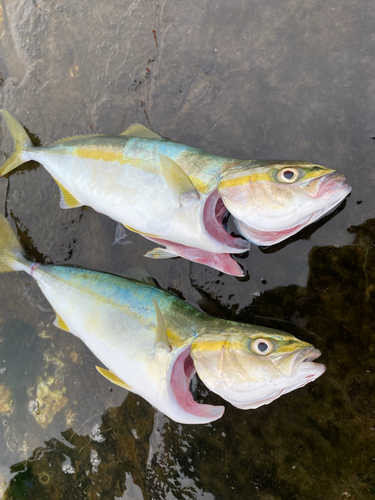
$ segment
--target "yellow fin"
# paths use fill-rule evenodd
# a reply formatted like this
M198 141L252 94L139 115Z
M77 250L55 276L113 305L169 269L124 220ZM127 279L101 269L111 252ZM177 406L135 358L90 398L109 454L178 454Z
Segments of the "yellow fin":
M5 110L1 110L3 117L8 128L12 135L14 142L14 151L10 157L3 164L0 169L0 177L8 173L26 161L28 161L21 158L23 150L30 147L33 147L32 143L28 135L22 126L15 117L12 116L9 112Z
M104 368L96 366L96 368L99 372L101 374L111 382L119 386L128 390L132 390L132 389L129 385L124 382L119 378L112 372Z
M130 126L130 127L120 134L120 136L127 136L137 138L142 138L158 140L165 140L163 137L154 132L150 130L146 127L140 124L134 124Z
M165 324L164 319L161 312L159 307L155 299L152 299L154 304L157 320L157 332L154 347L156 347L159 345L169 351L173 350L172 349L171 345L170 345Z
M63 209L67 209L80 207L84 204L78 200L63 186L55 179L54 179L58 185L60 189L60 207Z
M191 180L181 167L172 159L162 154L160 154L161 171L166 182L170 190L179 203L182 204L187 201L194 200L199 200L199 194Z
M55 326L70 333L72 333L71 332L62 318L55 312L56 313L56 317L53 323Z
M125 224L123 224L124 226L125 227L131 231L132 231L146 237L154 238L159 239L160 237L156 235L151 234L142 232L131 227Z
M16 270L21 270L18 264L27 264L23 270L28 269L31 263L27 262L24 256L24 252L14 232L6 218L0 213L0 273L10 272Z
M152 250L147 252L144 256L145 257L156 259L164 259L180 257L177 255L164 248L157 247Z
M58 140L50 144L50 146L53 146L57 145L70 141L78 139L83 139L95 137L99 137L105 135L103 134L90 134L86 135L80 135L68 137L61 139Z

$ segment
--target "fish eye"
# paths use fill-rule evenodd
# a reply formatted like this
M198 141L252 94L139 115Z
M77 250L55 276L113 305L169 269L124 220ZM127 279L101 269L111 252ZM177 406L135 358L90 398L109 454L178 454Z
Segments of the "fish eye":
M299 173L297 169L288 167L281 170L277 173L277 180L280 182L287 183L291 183L295 182L298 178L299 177Z
M266 355L273 351L273 346L271 342L265 339L259 338L254 340L253 340L251 344L251 349L254 353L262 355Z

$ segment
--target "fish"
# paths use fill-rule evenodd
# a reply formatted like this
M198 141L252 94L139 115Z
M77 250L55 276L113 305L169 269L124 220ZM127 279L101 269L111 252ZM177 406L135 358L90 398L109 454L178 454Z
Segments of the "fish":
M60 189L60 207L66 209L87 205L111 218L159 245L146 253L146 257L156 259L182 257L194 262L204 264L229 275L244 276L244 270L231 256L248 252L251 242L260 245L270 245L280 242L334 209L349 193L351 188L345 184L345 177L328 168L305 162L237 160L217 156L204 151L169 140L139 124L134 124L118 136L96 134L61 139L45 147L34 147L22 125L7 110L2 110L3 118L13 137L15 145L14 152L0 168L0 177L7 174L24 162L34 160L42 164L55 180ZM241 236L230 235L223 222L228 210Z
M0 215L0 272L23 271L33 277L56 313L55 326L80 338L104 366L97 366L98 371L112 383L139 395L172 420L186 424L205 424L221 418L225 407L198 403L193 398L189 385L196 373L208 388L236 407L242 409L254 409L271 402L282 395L312 382L325 372L325 365L313 361L322 354L318 349L288 333L263 327L216 318L199 311L179 298L148 283L85 269L36 263L29 261L7 219Z

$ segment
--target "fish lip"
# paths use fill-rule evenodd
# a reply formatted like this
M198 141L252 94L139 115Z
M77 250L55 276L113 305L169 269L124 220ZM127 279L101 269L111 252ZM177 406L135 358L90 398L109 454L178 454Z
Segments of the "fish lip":
M313 347L308 347L302 350L297 354L295 358L294 363L295 368L297 368L303 363L308 363L312 362L316 359L321 356L321 350L317 349L312 346Z
M318 183L317 189L314 193L310 193L306 190L305 193L313 198L319 198L324 197L325 193L330 193L330 198L334 191L342 190L346 188L347 192L346 196L350 193L351 187L346 184L346 176L335 171L325 175L320 178L316 179L310 179L306 181L301 183L300 186L307 188L310 184Z
M225 408L222 406L216 406L197 403L193 398L190 388L190 383L193 376L197 373L191 353L191 344L176 352L169 371L168 383L168 387L174 398L177 404L183 411L202 419L201 423L207 423L219 419L223 415Z
M301 349L296 353L288 353L282 354L276 357L276 366L280 364L282 361L291 356L293 357L291 369L291 375L295 375L298 371L302 370L307 371L312 369L316 369L321 370L324 365L318 363L314 363L314 360L321 356L321 351L313 346L309 346Z

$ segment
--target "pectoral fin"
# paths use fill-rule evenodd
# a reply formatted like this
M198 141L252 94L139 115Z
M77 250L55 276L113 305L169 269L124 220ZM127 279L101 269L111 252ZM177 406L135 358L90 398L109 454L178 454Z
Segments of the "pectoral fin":
M199 194L189 177L179 165L172 159L162 154L159 154L162 174L170 190L177 201L181 205L189 201L195 201L199 200Z
M128 390L132 390L132 389L129 385L124 382L119 378L112 372L104 368L96 366L96 368L99 372L101 374L111 382L119 386Z
M155 299L152 299L154 304L157 320L157 332L154 347L160 346L171 352L172 348L170 345L165 324L164 319L161 312L159 307Z
M71 333L69 329L63 319L56 313L56 317L53 323L55 326L70 333Z
M174 258L179 257L179 256L165 249L157 247L152 250L147 252L144 256L149 258L158 259L163 259Z
M132 125L122 133L121 132L120 136L126 136L138 138L144 138L158 140L163 140L165 139L156 133L150 130L146 127L140 124L137 124L137 123Z
M63 186L55 179L55 180L58 185L60 189L60 207L64 209L75 208L80 207L84 204L79 201Z

